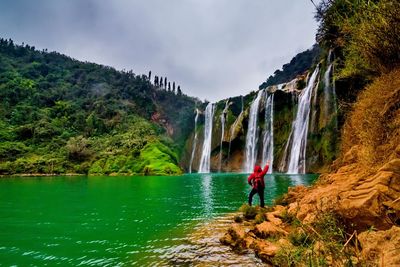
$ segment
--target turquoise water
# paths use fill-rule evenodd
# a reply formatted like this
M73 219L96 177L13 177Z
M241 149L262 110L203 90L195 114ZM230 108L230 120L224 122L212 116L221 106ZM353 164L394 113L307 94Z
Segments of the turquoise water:
M166 248L180 245L186 243L186 237L198 225L229 212L235 212L247 199L247 195L250 189L244 174L193 174L189 175L162 177L68 177L34 178L8 178L0 179L0 265L9 266L13 265L24 266L34 265L91 266L153 265L161 261ZM288 187L298 184L310 184L317 175L302 175L292 176L275 174L266 176L266 203L271 204L274 198L286 192Z

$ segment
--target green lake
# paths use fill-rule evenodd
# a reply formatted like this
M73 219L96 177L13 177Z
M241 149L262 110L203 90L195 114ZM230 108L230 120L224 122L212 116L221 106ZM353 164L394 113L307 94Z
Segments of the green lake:
M190 174L181 176L109 177L54 177L32 178L0 178L0 266L41 266L45 265L78 266L120 266L131 265L144 266L169 265L169 258L165 255L173 251L179 255L181 247L188 243L187 237L200 225L231 212L236 212L241 205L247 201L247 195L250 190L245 174ZM295 175L273 174L266 176L266 204L271 204L274 198L286 192L289 186L300 184L309 185L318 175ZM258 204L258 195L254 197Z

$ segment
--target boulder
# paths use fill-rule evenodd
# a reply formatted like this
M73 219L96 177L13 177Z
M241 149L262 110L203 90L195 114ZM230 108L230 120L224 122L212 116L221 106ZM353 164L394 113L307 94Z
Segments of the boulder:
M353 188L353 190L344 192L339 195L340 200L337 209L337 211L344 219L353 223L356 229L363 230L367 229L372 225L376 228L382 230L388 229L393 225L388 217L387 210L383 204L383 203L387 203L400 197L400 193L397 189L400 176L390 171L380 171L374 175L370 176L363 180L359 181L358 185Z
M287 210L287 208L281 205L278 205L274 206L272 213L271 211L270 213L274 216L282 219L284 215Z
M368 266L372 265L377 266L383 266L388 267L393 266L400 266L400 227L392 226L389 230L372 232L373 231L366 231L358 235L358 239L362 248L361 254L364 261L366 261Z
M289 233L272 223L267 221L265 221L263 223L256 225L257 226L253 230L256 236L261 238L276 237L286 236Z
M270 213L266 213L266 217L268 221L277 226L281 225L282 224L282 220L276 217L275 216L271 211Z
M246 249L252 244L255 237L252 233L247 233L247 232L246 228L235 223L228 230L223 237L220 238L220 241L222 244L231 246L236 251L240 252Z
M272 263L272 258L276 255L280 248L279 246L268 241L264 240L256 240L252 245L251 247L254 251L258 258L259 258L264 262L268 263Z

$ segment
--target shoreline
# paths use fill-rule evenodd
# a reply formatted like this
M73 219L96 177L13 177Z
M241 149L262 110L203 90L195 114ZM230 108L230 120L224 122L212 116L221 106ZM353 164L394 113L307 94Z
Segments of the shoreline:
M139 174L117 173L105 174L94 174L96 175L90 174L69 173L55 174L49 174L43 173L45 174L39 173L24 173L22 174L10 174L4 175L6 174L0 174L0 178L8 178L23 177L21 178L28 177L45 177L66 176L70 177L77 176L82 176L93 177L104 176L108 177L123 176L127 177L130 176L181 176L186 174L181 174L172 175L162 174L155 174L151 175Z
M51 174L33 173L24 173L22 174L16 174L6 175L2 174L1 173L0 178L15 178L22 177L20 178L38 177L49 177L62 176L66 176L70 177L75 176L89 176L85 174L72 173L58 174Z

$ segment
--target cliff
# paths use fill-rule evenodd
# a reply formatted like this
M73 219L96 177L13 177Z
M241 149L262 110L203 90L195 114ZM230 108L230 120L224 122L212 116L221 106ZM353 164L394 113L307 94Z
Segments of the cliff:
M249 123L251 106L260 91L253 91L247 95L221 100L214 104L215 108L212 125L211 156L211 172L242 172L244 168L246 143L246 136L249 131L248 127ZM273 145L273 169L283 172L287 172L288 150L288 141L296 114L299 96L307 84L311 73L307 72L283 84L269 86L265 88L259 104L257 116L257 128L255 132L256 148L256 162L262 165L263 149L263 139L266 132L270 131L267 127L267 119L270 115L266 116L267 97L273 94ZM337 140L338 136L338 116L335 96L325 88L331 86L332 72L328 68L328 62L323 58L319 64L320 68L316 82L312 89L311 110L307 142L306 168L308 172L318 172L328 167L336 157L338 150ZM196 147L193 147L195 134L193 131L187 140L181 163L185 170L190 170L191 156L193 152L192 169L197 172L202 152L202 146L204 142L204 115L201 112L197 127L197 138ZM222 130L222 115L224 119L224 127ZM205 107L199 107L203 112Z
M258 256L266 262L282 266L301 265L311 262L315 265L322 261L329 265L340 266L348 264L363 264L369 266L399 266L400 260L398 249L400 245L400 98L400 68L378 78L360 94L342 130L341 156L333 163L333 173L322 175L316 185L310 188L300 187L292 188L279 203L286 206L277 206L269 210L259 210L258 219L249 223L234 223L221 241L237 249L253 249Z
M317 18L320 23L317 35L318 43L326 50L333 51L335 57L334 64L335 72L334 77L338 100L338 125L340 149L337 158L316 184L309 188L301 187L292 188L284 197L276 201L279 205L266 209L243 207L243 217L238 217L220 241L236 250L251 249L266 263L279 266L400 266L400 260L400 130L400 38L398 34L400 27L399 13L400 3L396 1L385 0L375 1L336 1L321 1L317 8Z

